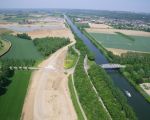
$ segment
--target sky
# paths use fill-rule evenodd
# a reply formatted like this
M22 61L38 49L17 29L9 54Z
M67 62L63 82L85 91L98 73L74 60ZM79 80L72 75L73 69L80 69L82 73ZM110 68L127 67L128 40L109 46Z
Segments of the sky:
M150 0L0 0L0 8L58 8L75 9L88 9L105 10L122 11L142 12L150 13Z

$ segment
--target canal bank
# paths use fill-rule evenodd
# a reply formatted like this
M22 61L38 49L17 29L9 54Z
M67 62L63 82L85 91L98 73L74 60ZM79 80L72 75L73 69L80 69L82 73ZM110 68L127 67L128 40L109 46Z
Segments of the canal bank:
M113 81L116 86L121 89L127 98L128 102L132 107L134 110L138 118L138 119L143 120L149 120L150 118L150 105L141 94L136 91L133 87L119 72L115 70L108 70L107 73L109 74ZM73 31L74 32L75 32L78 37L83 40L84 43L89 49L91 51L94 53L95 53L95 61L98 65L103 64L109 63L105 56L100 52L98 48L96 48L93 44L86 36L81 33L81 32L72 22L66 15L65 17L68 23L71 27ZM125 91L128 91L131 95L132 97L127 96L125 93Z

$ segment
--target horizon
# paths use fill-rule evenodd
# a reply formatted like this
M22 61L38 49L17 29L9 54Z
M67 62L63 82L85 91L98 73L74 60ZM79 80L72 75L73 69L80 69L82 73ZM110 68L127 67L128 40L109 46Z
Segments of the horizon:
M11 0L13 1L6 0L2 0L0 5L0 9L73 9L90 10L97 10L114 11L123 11L127 12L144 13L150 13L150 1L146 0L140 1L142 0L131 0L133 1L128 0L124 1L126 0L119 1L121 0L99 0L101 1L93 0L86 1L84 0L83 1L77 0L60 0L62 1L56 0L37 0L39 1L34 0L30 1L30 0L21 0L23 1L17 0ZM10 2L9 3L9 4L6 3ZM30 5L29 3L30 2Z
M104 10L94 9L86 9L72 8L74 9L68 8L0 8L0 10L77 10L90 11L101 11L114 12L120 12L129 13L142 14L150 14L150 12L143 12L133 11L123 10L125 11L119 10L108 10L102 9Z

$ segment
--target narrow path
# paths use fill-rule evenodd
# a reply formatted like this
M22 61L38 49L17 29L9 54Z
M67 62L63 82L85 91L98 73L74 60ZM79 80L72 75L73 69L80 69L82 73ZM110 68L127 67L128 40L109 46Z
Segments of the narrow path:
M51 66L47 67L34 67L20 66L10 66L9 69L14 70L12 69L17 70L43 70L41 69L45 70L43 69L47 70L45 69L49 70L47 69L53 69L54 71L55 68ZM1 70L1 66L0 68Z
M82 107L78 96L77 91L74 84L74 72L80 58L80 53L75 47L74 45L73 48L78 55L78 58L74 67L72 68L70 73L68 74L71 74L72 79L73 87L75 94L76 99L80 109L84 118L84 120L88 120L87 119L86 115ZM69 72L69 71L68 70L68 72Z
M74 84L74 77L72 73L72 79L73 87L75 94L76 99L80 109L84 118L84 120L88 120L87 119L86 115L83 109L79 100L79 98Z
M112 120L112 118L109 112L103 102L97 91L95 87L90 79L89 74L88 76L88 71L89 65L88 67L87 60L88 60L87 55L86 55L84 59L84 69L88 77L93 89L95 92L98 98L99 102L100 102L107 113L110 119L111 120Z

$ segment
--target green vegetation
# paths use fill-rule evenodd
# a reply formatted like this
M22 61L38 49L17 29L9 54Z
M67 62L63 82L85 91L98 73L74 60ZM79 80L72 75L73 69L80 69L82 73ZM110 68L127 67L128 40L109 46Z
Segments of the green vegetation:
M77 42L76 47L79 51L80 49L81 56L77 65L76 68L74 75L74 81L75 85L79 98L81 104L88 119L91 120L100 120L98 119L106 120L110 119L107 113L100 102L99 101L97 96L92 86L88 77L85 72L83 65L84 58L87 53L89 53L88 50L83 43L77 36L76 38Z
M108 110L112 117L112 119L119 120L125 120L127 119L132 120L136 120L135 114L134 113L130 107L128 106L127 101L122 92L114 86L111 80L105 71L101 68L95 64L92 64L92 66L90 66L90 68L88 72L91 80L102 99ZM119 113L121 114L118 114Z
M138 53L126 53L128 54L123 54L119 57L120 56L114 56L113 58L113 62L116 62L121 64L125 64L126 66L126 68L121 70L121 72L130 82L136 89L142 93L143 97L144 95L146 99L150 102L150 96L145 93L141 88L139 85L139 84L144 83L150 83L150 63L149 65L150 61L150 54Z
M139 85L141 83L145 83L150 82L149 75L150 71L149 73L150 68L149 64L150 60L150 54L142 53L137 53L131 52L126 54L122 54L120 57L112 54L112 53L108 51L90 35L85 31L82 32L95 44L97 48L99 48L108 59L110 62L123 64L127 66L126 67L125 69L121 69L121 71L120 71L134 87L137 90L143 95L148 102L150 102L150 96L146 93L145 92Z
M6 88L9 84L11 81L9 79L13 76L14 72L14 70L10 70L8 66L6 65L2 65L0 71L0 95L4 94L6 92Z
M38 60L27 60L23 59L25 60L13 59L2 59L1 61L0 59L0 63L9 65L10 66L20 67L20 66L24 67L23 66L25 67L30 66L28 67L34 66L37 61Z
M30 71L16 71L14 76L11 78L10 78L12 82L6 89L2 89L5 91L5 94L1 95L0 98L0 118L3 120L19 120L21 116L22 108L24 103L24 99L26 94L27 89L30 77Z
M27 35L29 34L23 33L21 34L17 34L17 37L28 40L32 40L33 39L29 36Z
M87 32L83 29L81 29L82 33L88 38L89 38L89 41L90 39L92 43L103 53L108 60L112 61L111 56L110 58L110 54L112 54L112 53L108 51L96 40L94 40L96 39Z
M31 41L19 38L15 36L9 35L5 36L7 35L3 36L2 37L2 38L7 40L11 42L12 46L9 52L7 53L3 56L2 55L2 59L12 59L27 60L38 60L42 58L42 56L37 50L33 43L33 41Z
M34 43L37 48L39 52L42 52L40 53L44 56L48 56L52 53L53 53L60 48L68 44L69 43L69 39L64 38L60 38L54 37L56 38L51 37L47 37L45 38L38 38L34 39Z
M120 29L133 30L137 30L141 31L150 32L150 28L146 27L143 26L143 27L131 24L127 24L121 23L123 24L119 23L117 25L115 24L111 24L112 27L116 29Z
M132 120L136 119L135 113L134 113L132 109L127 103L127 101L125 97L121 91L113 85L112 81L108 76L104 70L103 70L94 63L93 62L89 62L91 67L89 71L90 72L89 76L90 75L91 80L96 88L104 103L110 113L112 117L112 119L119 119L117 120L124 119L132 119ZM92 118L93 113L91 113L89 112L92 111L97 111L98 114L98 112L95 107L95 110L91 110L90 106L91 105L87 105L87 103L89 104L93 104L93 106L95 106L92 100L90 99L93 99L94 93L92 93L92 88L90 88L89 82L88 84L89 79L85 77L86 75L83 66L83 60L86 53L88 53L90 52L87 52L87 48L82 45L83 43L78 39L80 38L75 38L77 39L77 43L76 48L80 50L81 54L81 57L77 66L75 73L75 86L77 90L78 93L80 93L79 96L80 100L84 100L82 101L80 101L83 106L84 104L83 108L85 112L88 117L88 119L97 119L97 115L96 112L94 112L95 114L95 118ZM91 41L96 43L93 43L102 48L104 53L105 52L108 56L108 58L110 54L105 51L105 48L102 47L97 44L94 39ZM88 93L88 95L86 97L85 93ZM103 111L105 114L106 115L106 111ZM88 89L91 89L89 93ZM108 117L108 113L107 115L107 119L109 119ZM95 104L96 102L96 97L95 99ZM86 86L88 87L84 87L84 85ZM89 118L88 113L90 116ZM87 81L86 82L86 83L83 82ZM90 101L90 103L87 102ZM105 119L104 118L100 118L103 119ZM90 98L87 97L89 97L90 95ZM105 117L106 120L106 116ZM121 114L118 114L119 113Z
M139 51L144 52L150 52L150 48L149 46L150 42L149 38L150 39L149 37L133 36L128 36L128 37L123 35L117 34L112 34L96 33L90 33L91 36L96 40L103 46L107 48L115 48L127 50Z
M120 32L114 32L121 36L132 41L135 41L135 39L130 36L124 34Z
M150 73L150 54L134 53L129 53L125 54L121 54L123 55L119 57L115 57L113 61L118 63L127 65L128 66L124 69L122 70L127 73L125 74L128 74L128 77L132 78L133 81L138 84L143 83L150 83L150 77L149 79Z
M9 41L2 40L0 36L0 56L4 55L7 51L8 53L9 48L10 50L11 45Z
M78 120L84 120L84 118L82 114L81 110L77 101L77 100L73 86L73 81L71 76L69 76L68 84L71 96L72 101L78 117Z
M77 22L75 23L78 28L81 29L86 28L90 28L90 27L88 23L81 23Z
M0 40L0 50L4 47L3 44L2 40Z
M69 69L73 67L76 63L78 56L78 55L72 47L70 47L69 49L68 47L68 52L65 60L64 67L67 69Z
M100 102L99 101L97 96L88 78L88 77L85 72L84 69L83 65L84 57L82 57L80 58L75 71L74 76L75 82L75 86L77 90L80 101L81 104L88 119L91 120L97 120L101 119L104 120L108 120L109 118L108 114L107 113Z

